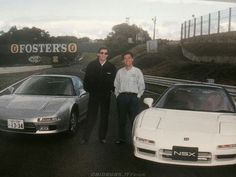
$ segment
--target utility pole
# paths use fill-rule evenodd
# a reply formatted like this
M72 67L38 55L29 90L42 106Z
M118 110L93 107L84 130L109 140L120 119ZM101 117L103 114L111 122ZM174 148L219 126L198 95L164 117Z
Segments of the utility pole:
M193 21L193 37L195 37L196 33L196 19L194 14L192 15Z
M153 40L155 40L155 36L156 26L156 16L153 18L152 19L154 23L153 37Z
M126 22L129 26L130 17L126 17L125 20L126 18Z

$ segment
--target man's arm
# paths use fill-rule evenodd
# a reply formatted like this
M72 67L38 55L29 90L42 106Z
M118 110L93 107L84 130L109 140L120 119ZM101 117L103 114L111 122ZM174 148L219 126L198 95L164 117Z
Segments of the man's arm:
M85 74L83 82L84 86L84 90L88 92L89 92L90 88L90 82L89 84L90 80L89 82L91 76L89 75L91 75L90 72L91 68L90 70L91 66L91 63L89 64L88 65L86 68Z
M113 64L112 67L113 65L112 74L112 83L111 86L112 84L111 89L114 93L115 87L114 86L114 82L116 75L117 71L115 66Z
M115 92L116 97L118 97L119 93L120 81L120 76L119 72L120 74L119 70L116 74L114 82Z
M143 94L145 89L145 85L144 78L143 74L141 70L138 70L138 93L137 97L140 98Z

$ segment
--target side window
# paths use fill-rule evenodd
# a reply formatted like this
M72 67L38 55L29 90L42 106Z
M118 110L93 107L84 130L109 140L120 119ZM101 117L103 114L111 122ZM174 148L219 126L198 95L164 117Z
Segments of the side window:
M81 80L77 77L75 77L71 80L73 80L73 84L75 88L76 94L79 95L80 95L80 90L83 89L83 84Z

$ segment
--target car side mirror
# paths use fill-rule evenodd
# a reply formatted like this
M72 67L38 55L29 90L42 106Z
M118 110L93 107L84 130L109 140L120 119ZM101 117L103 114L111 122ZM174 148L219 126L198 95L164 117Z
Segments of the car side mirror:
M85 90L81 90L79 96L80 98L88 94L87 93Z
M148 105L149 108L153 106L152 105L154 101L154 99L152 98L144 98L144 101L143 102L147 105Z
M10 87L6 90L8 90L8 93L12 94L14 92L15 88L11 86L12 87Z
M6 95L13 94L13 93L15 89L15 88L11 86L6 88L5 89L0 91L0 97L2 95Z

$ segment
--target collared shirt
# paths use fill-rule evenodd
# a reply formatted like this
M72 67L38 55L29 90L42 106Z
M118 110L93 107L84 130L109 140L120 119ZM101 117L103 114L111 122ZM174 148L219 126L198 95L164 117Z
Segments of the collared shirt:
M106 60L102 63L99 61L102 67L106 62Z
M136 93L139 98L141 97L145 89L144 77L140 69L136 67L133 66L132 68L128 70L124 67L118 70L114 83L115 88L115 92L116 98L120 93L125 92L129 92Z

